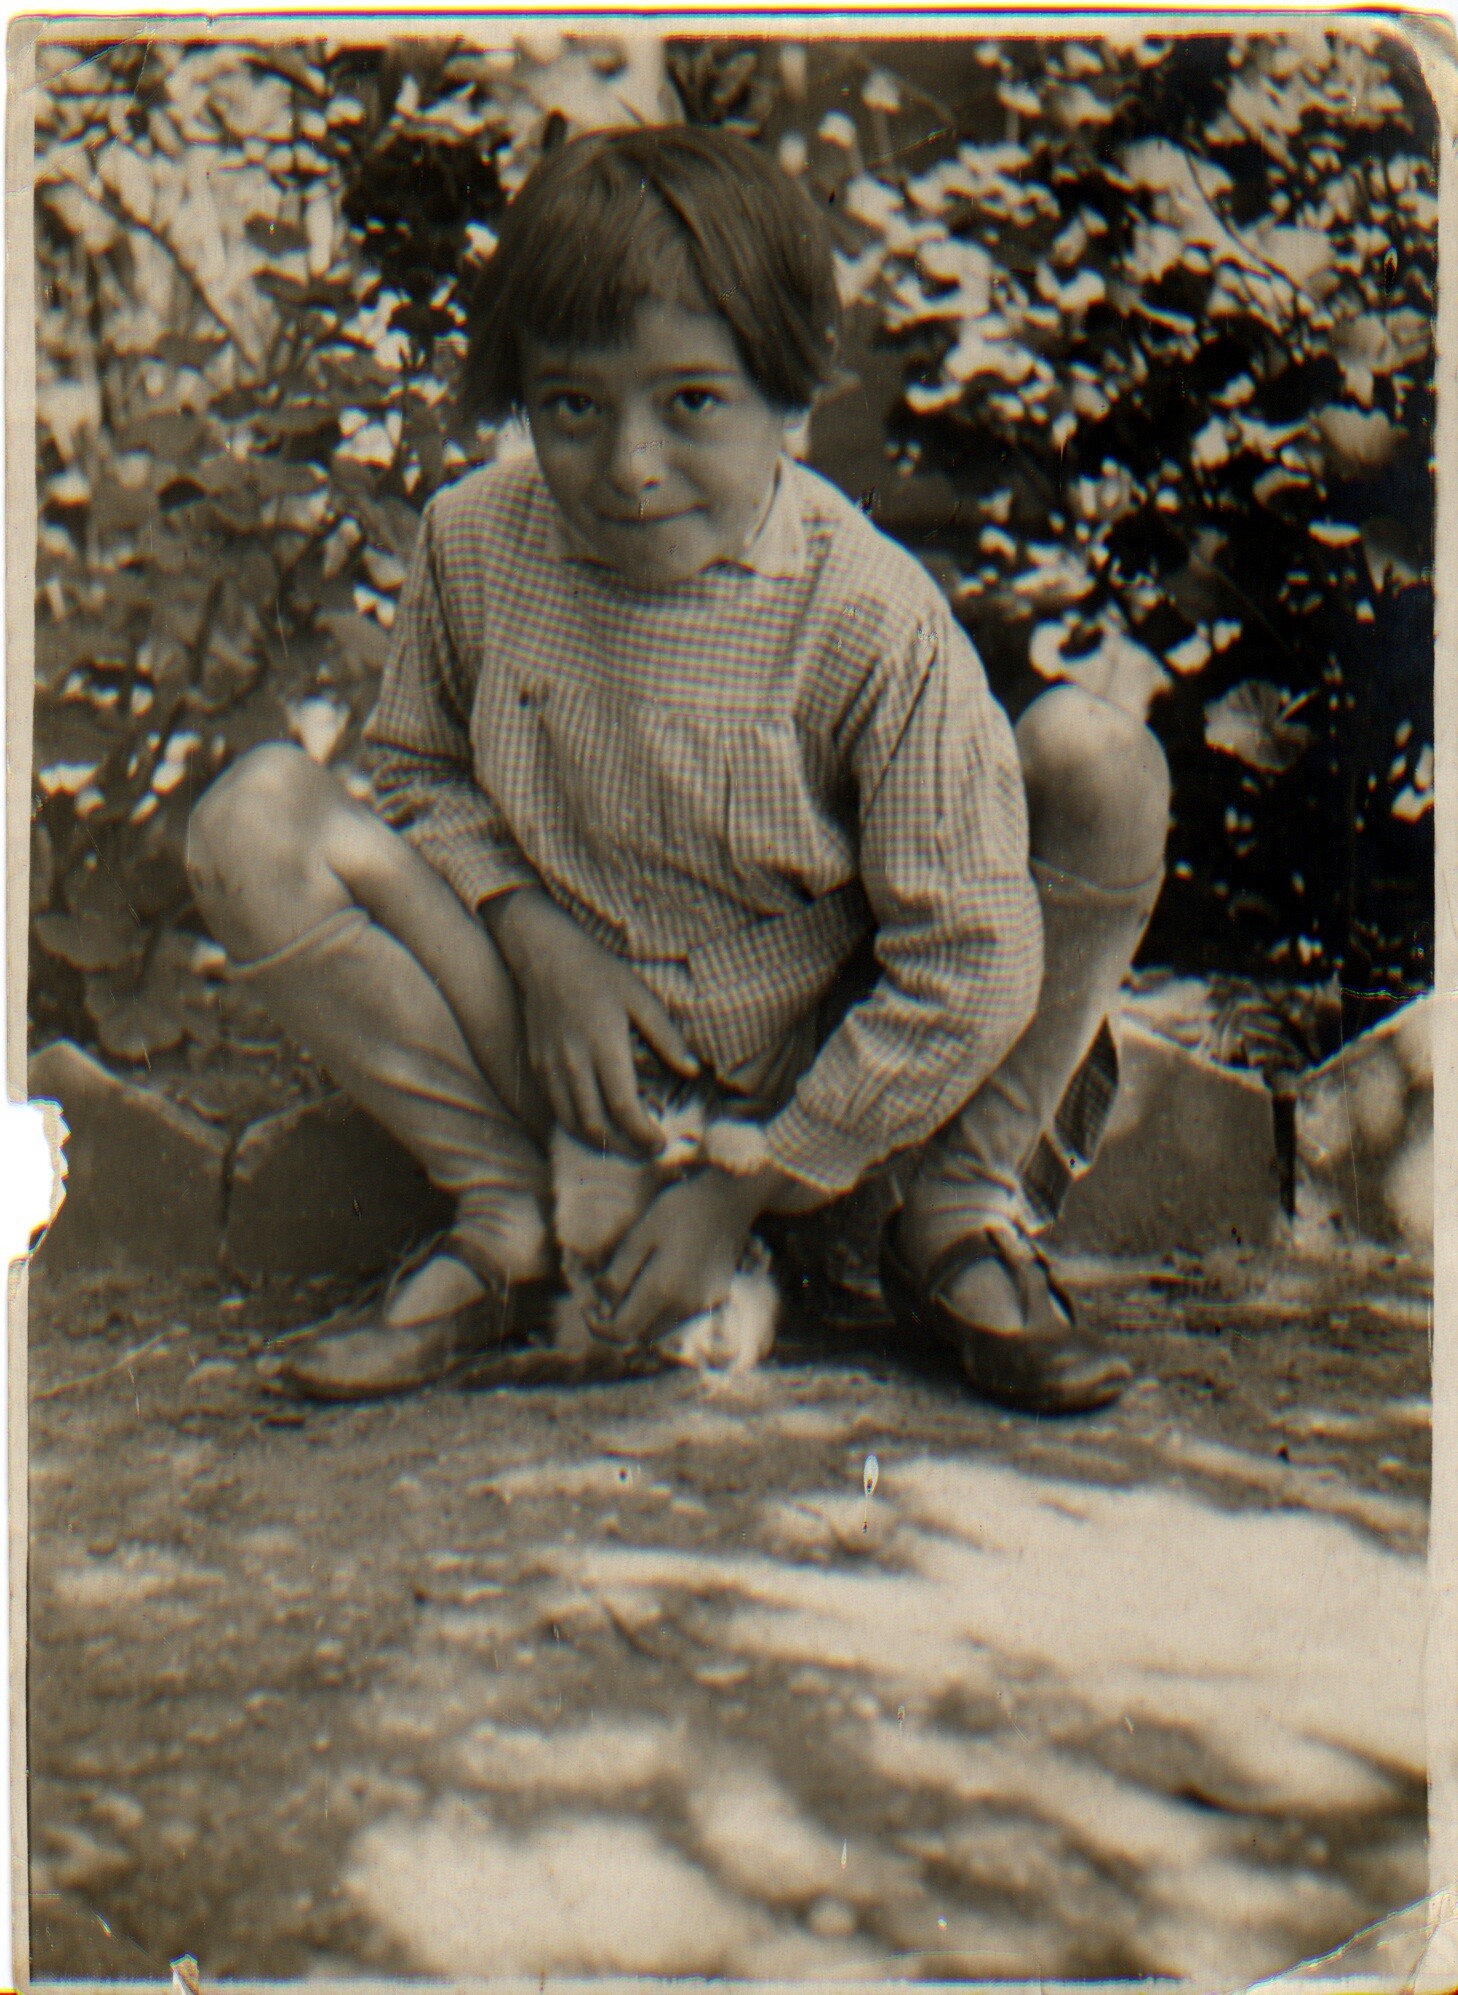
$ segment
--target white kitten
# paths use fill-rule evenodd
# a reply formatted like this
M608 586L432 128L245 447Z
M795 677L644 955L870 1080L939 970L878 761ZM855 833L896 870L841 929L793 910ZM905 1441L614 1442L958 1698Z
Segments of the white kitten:
M665 1183L684 1172L701 1157L708 1120L707 1106L701 1095L685 1095L658 1110L657 1118L667 1138L663 1152L650 1162L588 1148L559 1128L552 1135L550 1150L554 1226L565 1286L553 1305L553 1347L564 1354L602 1353L605 1343L592 1335L590 1323L599 1310L592 1283L619 1243ZM757 1366L773 1348L780 1304L767 1249L752 1237L724 1304L695 1316L658 1342L657 1350L672 1361L701 1369L737 1372Z

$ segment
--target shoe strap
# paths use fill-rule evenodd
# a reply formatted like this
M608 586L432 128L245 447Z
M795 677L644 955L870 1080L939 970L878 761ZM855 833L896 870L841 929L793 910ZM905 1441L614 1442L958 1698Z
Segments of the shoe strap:
M944 1290L970 1269L994 1260L1002 1265L1022 1297L1024 1283L1022 1259L1015 1252L1010 1230L986 1225L954 1240L934 1256L922 1283L927 1296L933 1300L941 1299Z
M954 1241L934 1257L923 1284L929 1299L945 1300L945 1290L968 1270L994 1259L1001 1264L1015 1288L1026 1329L1033 1329L1033 1318L1040 1313L1039 1286L1064 1318L1063 1330L1070 1333L1077 1326L1073 1302L1055 1276L1047 1256L1035 1241L1010 1225L988 1224Z
M515 1284L469 1234L451 1229L445 1232L436 1244L434 1252L459 1260L483 1283L489 1293L503 1298Z
M465 1232L448 1227L421 1240L410 1250L393 1272L386 1287L386 1298L392 1296L403 1284L435 1258L450 1257L465 1265L493 1295L502 1296L511 1285L502 1271L485 1253L481 1246Z

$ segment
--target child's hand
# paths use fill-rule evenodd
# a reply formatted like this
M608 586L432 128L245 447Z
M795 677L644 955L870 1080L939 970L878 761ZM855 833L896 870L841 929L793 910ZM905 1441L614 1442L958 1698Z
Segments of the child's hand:
M629 1030L633 1027L671 1069L689 1078L699 1065L660 1001L631 969L599 945L544 893L525 889L487 907L488 923L521 993L529 1061L546 1094L554 1117L570 1134L591 1145L654 1155L662 1146L663 1134L640 1102Z
M726 1300L752 1225L765 1203L754 1181L739 1180L712 1169L667 1185L625 1237L595 1285L607 1306L592 1328L603 1340L628 1346L665 1335L687 1319Z

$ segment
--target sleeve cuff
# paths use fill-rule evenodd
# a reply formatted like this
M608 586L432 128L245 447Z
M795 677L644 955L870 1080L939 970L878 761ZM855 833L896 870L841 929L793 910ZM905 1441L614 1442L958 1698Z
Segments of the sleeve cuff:
M870 1145L853 1132L824 1122L807 1112L798 1100L793 1100L764 1128L766 1158L788 1175L833 1198L849 1192L888 1153L878 1145Z
M540 878L517 851L498 843L472 839L464 842L434 834L426 826L408 828L405 835L427 861L448 881L465 905L473 911L486 902L516 889L540 887Z

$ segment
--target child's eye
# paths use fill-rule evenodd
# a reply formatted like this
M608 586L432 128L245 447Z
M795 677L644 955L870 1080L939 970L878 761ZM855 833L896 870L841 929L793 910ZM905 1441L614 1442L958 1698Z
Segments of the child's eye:
M679 390L675 396L675 404L682 412L692 416L704 415L721 405L722 398L713 390L700 387L688 387Z
M595 405L591 396L582 391L562 390L552 395L548 401L548 407L553 414L572 422L579 422L589 417L594 411Z

